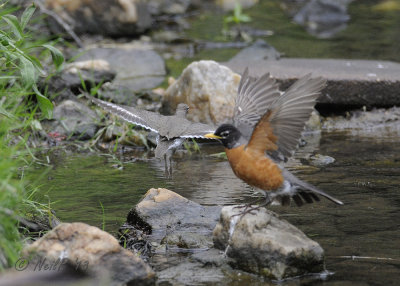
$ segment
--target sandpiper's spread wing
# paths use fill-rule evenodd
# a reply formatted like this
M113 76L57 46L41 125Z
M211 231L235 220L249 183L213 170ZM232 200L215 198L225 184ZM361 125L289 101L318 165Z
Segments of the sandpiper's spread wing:
M180 135L180 137L187 138L195 138L209 139L211 138L207 138L203 136L208 133L213 133L215 132L215 128L216 127L201 123L196 123L188 121L191 123L187 125L187 126L186 130Z
M258 78L250 77L248 74L248 69L246 68L242 76L239 84L238 93L235 104L233 119L233 124L242 134L247 140L250 140L251 135L255 126L260 119L269 109L271 105L280 95L278 84L272 79L268 73Z
M206 124L192 122L181 116L176 115L166 116L157 113L139 109L128 106L121 106L86 95L85 96L107 111L118 116L126 121L158 133L159 135L170 139L178 137L187 138L205 138L204 134L216 131L214 127Z
M321 90L325 87L326 81L320 77L312 79L310 73L297 81L285 92L274 101L271 106L271 114L269 118L269 122L274 134L277 138L278 151L287 157L291 156L293 151L296 147L306 122L309 118Z
M143 110L139 110L132 107L121 106L108 102L86 95L84 95L88 98L93 102L107 111L118 116L124 120L128 122L142 127L149 130L159 133L159 126L154 122L160 121L156 113L151 112Z

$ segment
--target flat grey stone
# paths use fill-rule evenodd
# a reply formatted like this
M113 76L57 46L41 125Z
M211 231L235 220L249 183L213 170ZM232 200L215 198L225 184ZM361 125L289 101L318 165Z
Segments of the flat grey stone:
M268 60L268 57L263 58L262 55L268 51L261 47L258 50L251 46L252 53L244 53L243 51L229 61L223 64L230 68L237 73L242 73L246 67L249 67L249 71L252 76L261 75L268 72L279 81L283 84L281 86L284 90L297 79L311 72L315 77L320 76L328 80L327 87L323 90L318 102L323 104L336 105L369 106L391 106L400 104L400 64L395 62L374 60L319 59L287 58L282 58L279 60Z

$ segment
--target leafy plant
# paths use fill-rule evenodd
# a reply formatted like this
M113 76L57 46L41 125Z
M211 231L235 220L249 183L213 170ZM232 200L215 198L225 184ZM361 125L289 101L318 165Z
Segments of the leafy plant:
M242 12L242 7L239 2L236 2L235 5L233 12L233 15L228 16L224 17L224 23L225 27L230 24L233 23L238 25L242 23L249 22L251 21L251 17L247 15Z
M48 50L51 54L53 62L58 71L64 62L64 58L61 52L50 43L37 43L31 41L31 36L26 26L29 22L36 9L34 4L26 8L19 20L15 15L9 14L16 10L12 8L5 9L6 3L2 3L0 9L4 10L0 13L0 71L0 86L5 87L17 86L26 91L25 95L35 94L40 109L46 118L51 118L53 107L51 101L40 92L37 86L37 81L39 76L46 76L46 72L43 67L40 61L35 55L41 50Z
M28 6L19 18L11 14L18 9L6 6L6 2L0 0L0 270L11 266L17 261L22 244L21 237L17 226L26 219L23 218L29 213L41 212L42 206L31 199L36 189L30 190L24 178L23 173L25 166L30 165L32 160L37 160L27 143L28 138L32 136L31 131L41 125L35 117L38 107L43 115L49 118L52 114L52 104L39 90L37 86L38 77L47 75L38 57L42 58L51 54L56 69L60 69L64 60L61 52L50 43L34 41L28 26L30 20L36 9L34 5ZM32 95L36 97L37 106L31 101Z

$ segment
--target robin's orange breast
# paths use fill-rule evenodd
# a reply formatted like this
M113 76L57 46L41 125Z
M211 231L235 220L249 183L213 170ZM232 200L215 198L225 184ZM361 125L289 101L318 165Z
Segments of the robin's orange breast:
M284 179L280 168L270 159L259 152L254 152L249 148L245 148L244 145L230 149L225 149L229 161L235 175L250 185L265 190L275 190L282 186Z

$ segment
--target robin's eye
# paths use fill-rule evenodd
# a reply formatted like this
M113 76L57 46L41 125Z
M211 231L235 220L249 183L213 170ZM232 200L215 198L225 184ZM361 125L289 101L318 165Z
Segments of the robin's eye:
M229 131L225 131L221 132L221 137L228 137L229 135Z

